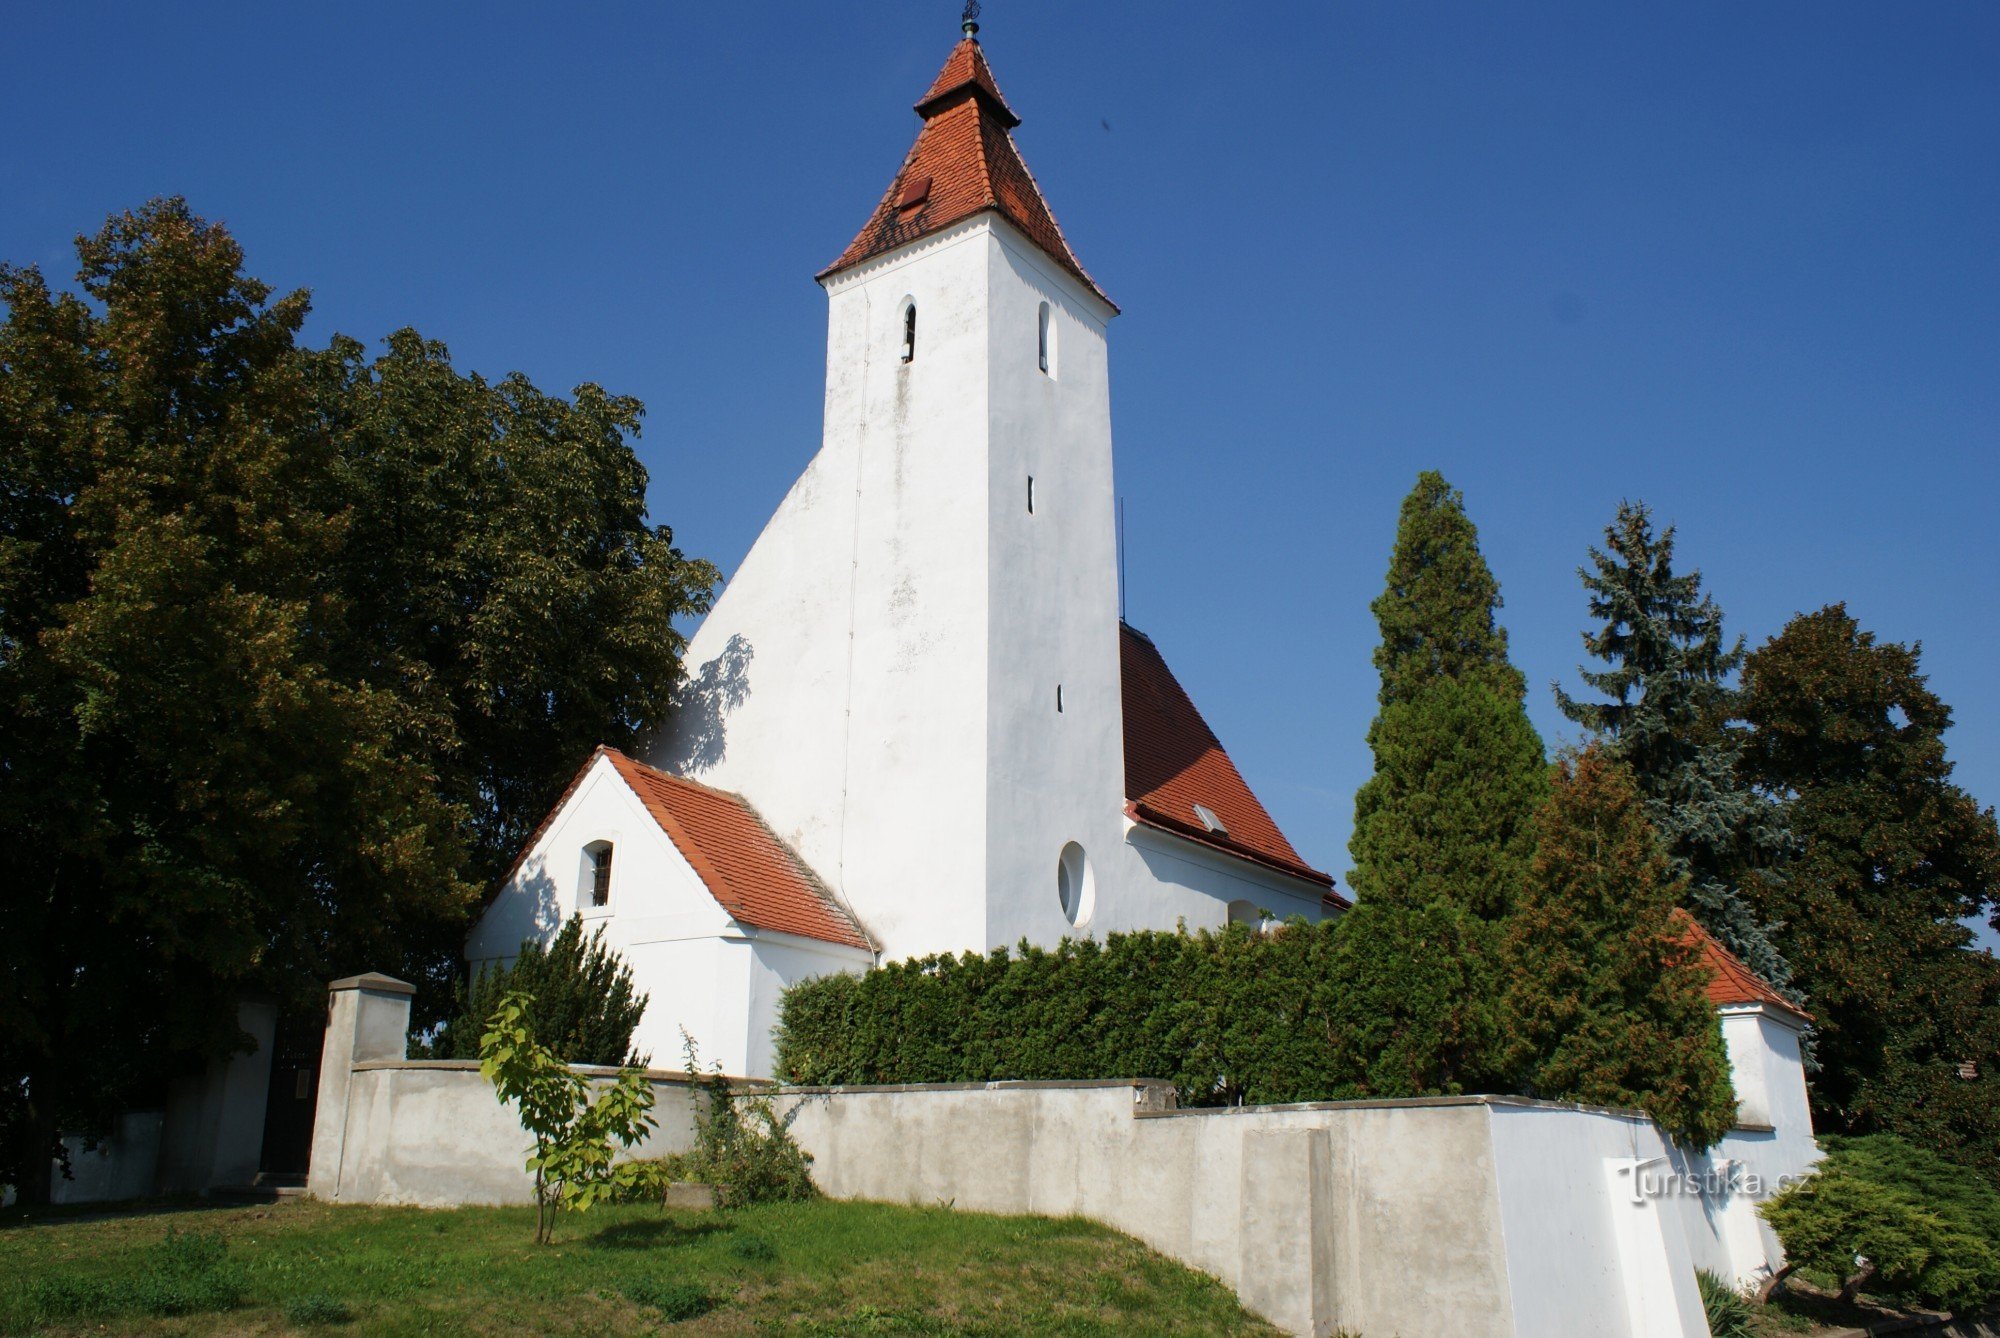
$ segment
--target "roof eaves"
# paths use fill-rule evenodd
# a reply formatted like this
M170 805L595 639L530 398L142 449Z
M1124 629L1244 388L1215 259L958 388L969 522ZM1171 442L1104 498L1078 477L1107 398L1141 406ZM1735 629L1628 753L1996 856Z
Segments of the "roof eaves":
M1352 904L1333 890L1334 881L1331 876L1302 863L1292 863L1253 849L1193 824L1184 822L1145 803L1127 800L1126 813L1135 822L1205 846L1227 855L1321 886L1346 908Z

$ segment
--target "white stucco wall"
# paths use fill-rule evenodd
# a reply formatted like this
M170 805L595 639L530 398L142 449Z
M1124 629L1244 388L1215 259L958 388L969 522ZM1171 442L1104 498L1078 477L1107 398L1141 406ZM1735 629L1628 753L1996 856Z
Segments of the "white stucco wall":
M745 927L734 921L607 759L599 758L536 840L514 876L498 892L469 936L465 955L476 971L513 959L523 941L549 942L569 915L582 914L587 933L601 928L607 943L625 957L649 1003L633 1036L634 1049L656 1066L671 1069L683 1064L683 1029L695 1040L702 1064L718 1062L733 1075L768 1076L771 1072L771 1032L782 987L804 976L865 968L873 959L866 951ZM589 905L584 848L602 840L613 844L610 898L602 908Z
M1129 867L1120 857L1125 797L1119 647L1115 501L1106 325L1111 313L1098 298L1010 227L1001 223L990 230L987 252L989 518L986 827L984 948L1026 940L1042 944L1128 920ZM1056 875L1061 852L1072 841L1083 847L1093 885L1090 919L1074 927L1063 913ZM1040 309L1049 305L1055 356L1047 374L1038 363ZM1027 480L1034 478L1034 509L1028 509Z
M668 733L648 759L655 764L741 794L848 904L893 956L983 945L987 660L987 403L989 221L982 216L831 279L823 446L777 510L690 643L688 683ZM916 357L902 362L902 312L911 299L918 309Z

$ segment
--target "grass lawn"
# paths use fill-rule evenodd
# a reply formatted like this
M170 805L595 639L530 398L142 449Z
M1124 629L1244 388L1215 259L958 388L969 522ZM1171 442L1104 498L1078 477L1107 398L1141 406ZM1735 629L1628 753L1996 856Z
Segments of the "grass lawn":
M159 1209L108 1217L7 1214L0 1230L0 1332L228 1334L347 1331L354 1334L699 1332L822 1335L921 1333L1274 1333L1242 1310L1226 1288L1096 1224L1077 1219L1001 1218L945 1209L815 1201L709 1213L664 1213L650 1206L611 1206L563 1219L553 1246L535 1247L531 1209L418 1210L291 1204L264 1207Z

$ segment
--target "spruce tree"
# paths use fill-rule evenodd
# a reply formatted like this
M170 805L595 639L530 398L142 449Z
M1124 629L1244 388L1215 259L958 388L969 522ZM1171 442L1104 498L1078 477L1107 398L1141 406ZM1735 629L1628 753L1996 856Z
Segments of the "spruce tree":
M1780 924L1779 941L1818 1020L1821 1070L1812 1085L1816 1127L1835 1133L1896 1132L1968 1163L2000 1170L2000 972L1974 951L1962 920L2000 907L2000 825L1954 782L1943 739L1952 715L1920 673L1919 648L1875 640L1839 604L1796 618L1746 661L1743 713L1754 729L1743 760L1745 774L1770 794L1787 797L1791 828L1802 849L1783 880L1758 876L1748 885L1765 917ZM1969 1060L1975 1077L1959 1076Z
M1546 788L1543 749L1523 707L1524 679L1507 658L1507 637L1496 621L1500 590L1482 555L1461 495L1434 472L1425 472L1403 505L1385 591L1373 606L1383 637L1374 659L1381 676L1380 711L1368 734L1376 770L1357 796L1350 882L1357 904L1343 921L1335 974L1354 1007L1349 1066L1358 1092L1389 1097L1466 1089L1496 1080L1499 1040L1494 963L1495 930L1519 892L1532 853L1534 813Z
M1655 533L1647 506L1621 502L1602 549L1590 549L1591 565L1578 570L1600 629L1582 634L1585 649L1609 667L1579 670L1584 682L1611 700L1579 701L1556 686L1557 704L1567 717L1595 733L1611 755L1631 769L1674 868L1685 880L1685 903L1707 929L1758 974L1792 997L1789 968L1740 887L1750 869L1775 869L1789 845L1781 811L1738 775L1743 742L1743 732L1730 726L1736 698L1728 683L1746 656L1742 640L1725 637L1722 611L1702 589L1701 572L1675 573L1673 527Z
M1506 928L1505 953L1509 985L1505 1009L1515 1089L1535 1096L1604 1105L1643 1107L1671 1134L1697 1146L1712 1146L1734 1123L1735 1105L1718 1019L1706 996L1707 972L1677 912L1683 884L1661 847L1630 771L1599 745L1557 763L1549 800L1540 816L1534 867Z

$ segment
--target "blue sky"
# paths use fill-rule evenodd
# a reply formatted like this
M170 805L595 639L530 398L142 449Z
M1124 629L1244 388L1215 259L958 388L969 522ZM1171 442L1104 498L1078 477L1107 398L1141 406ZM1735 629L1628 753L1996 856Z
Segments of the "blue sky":
M1670 523L1737 630L1759 643L1795 613L1839 599L1883 638L1921 640L1933 687L1955 708L1958 778L1986 804L2000 798L2000 560L2000 7L1965 3L1147 5L993 1L981 37L1023 125L1017 137L1082 260L1126 312L1111 328L1114 430L1127 517L1130 619L1154 636L1244 771L1307 858L1344 877L1353 792L1369 771L1373 621L1399 501L1423 467L1462 487L1508 601L1504 613L1537 723L1552 744L1570 738L1547 684L1573 681L1585 611L1575 569L1622 497L1645 499ZM70 237L155 194L180 192L244 241L257 275L314 291L313 339L414 326L482 373L521 370L550 390L590 380L645 400L653 509L688 549L732 569L819 440L825 301L810 277L844 246L888 182L917 127L910 109L958 35L954 2L754 6L34 5L10 13L10 76L0 87L0 258L71 274Z

